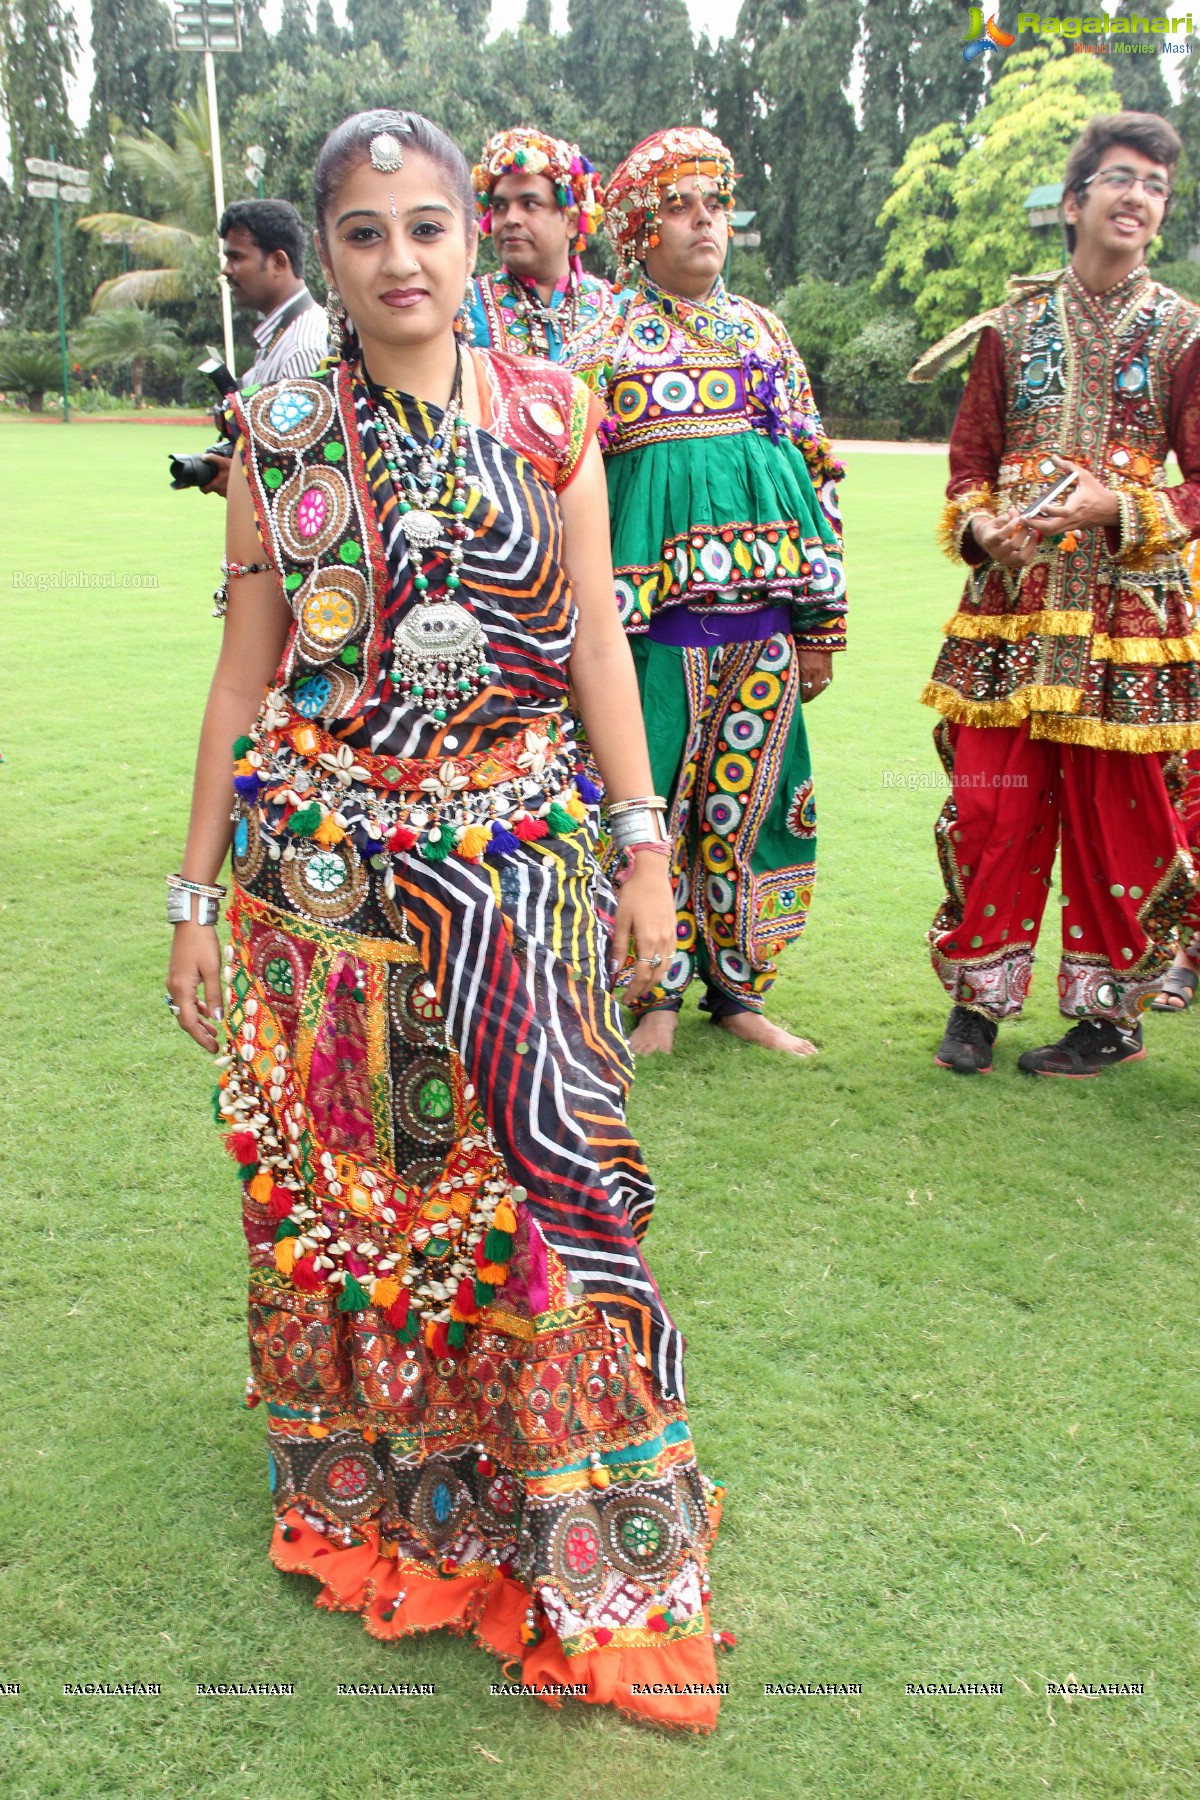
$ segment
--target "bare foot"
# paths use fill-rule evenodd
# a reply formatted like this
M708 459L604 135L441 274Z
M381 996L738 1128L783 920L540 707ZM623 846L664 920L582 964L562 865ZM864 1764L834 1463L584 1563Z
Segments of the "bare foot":
M808 1040L798 1037L770 1021L763 1015L747 1011L741 1011L723 1017L716 1021L720 1027L739 1039L766 1048L801 1056L817 1055L817 1047Z
M635 1056L656 1053L668 1054L672 1052L678 1017L677 1011L666 1009L656 1009L643 1015L632 1033L629 1041L631 1049Z

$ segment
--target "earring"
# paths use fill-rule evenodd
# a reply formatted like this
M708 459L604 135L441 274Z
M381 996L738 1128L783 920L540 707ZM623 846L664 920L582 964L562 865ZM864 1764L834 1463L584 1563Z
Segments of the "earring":
M341 359L344 347L344 335L348 320L346 312L336 288L331 286L328 291L326 305L330 351L335 359Z
M462 301L453 321L453 328L456 336L468 345L474 344L474 329L471 311L471 305L474 289L473 277L469 282Z

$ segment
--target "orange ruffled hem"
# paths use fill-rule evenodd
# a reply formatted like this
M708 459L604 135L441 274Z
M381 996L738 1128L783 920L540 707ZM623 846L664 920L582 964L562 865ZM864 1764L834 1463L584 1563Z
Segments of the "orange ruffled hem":
M378 1528L373 1522L358 1527L366 1541L350 1548L332 1546L292 1508L278 1518L268 1554L282 1572L307 1574L323 1583L314 1605L330 1610L358 1612L369 1634L385 1642L440 1628L473 1635L479 1644L506 1663L520 1661L520 1682L551 1706L563 1704L555 1689L568 1685L585 1690L572 1696L593 1704L609 1704L638 1721L706 1734L715 1727L720 1702L714 1643L706 1608L703 1634L664 1643L663 1648L605 1647L567 1658L547 1622L538 1644L524 1644L519 1634L529 1606L529 1594L519 1582L500 1574L428 1578L399 1570L395 1559L380 1555ZM666 1686L685 1691L668 1693L634 1690ZM284 1525L297 1533L290 1541L283 1537ZM402 1587L405 1599L395 1605Z

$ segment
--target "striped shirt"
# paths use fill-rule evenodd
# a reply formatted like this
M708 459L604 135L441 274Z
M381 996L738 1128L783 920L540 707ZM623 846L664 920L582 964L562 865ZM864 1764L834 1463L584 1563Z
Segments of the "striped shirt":
M300 297L299 293L291 295L253 329L253 335L258 351L255 361L240 380L241 387L260 386L283 379L311 374L328 351L328 322L325 310L304 288L310 303L293 316L280 332L280 321Z

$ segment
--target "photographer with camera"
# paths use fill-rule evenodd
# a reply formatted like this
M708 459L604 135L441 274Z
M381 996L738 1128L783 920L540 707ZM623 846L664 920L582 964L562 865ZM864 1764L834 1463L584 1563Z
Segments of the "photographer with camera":
M305 229L299 212L287 201L275 199L237 201L226 208L217 227L223 243L222 270L229 284L234 304L262 315L252 333L257 347L256 359L236 384L221 363L201 365L224 394L234 385L243 390L289 377L310 374L328 351L328 323L324 308L313 298L304 281ZM197 456L171 458L174 487L199 486L204 493L226 495L233 450L233 444L226 439ZM219 430L226 431L223 402L213 408ZM205 482L205 463L216 472Z

